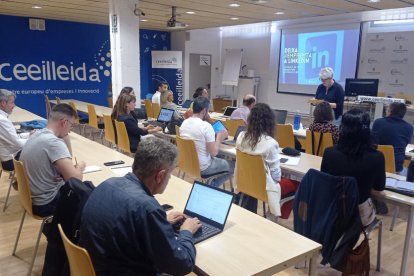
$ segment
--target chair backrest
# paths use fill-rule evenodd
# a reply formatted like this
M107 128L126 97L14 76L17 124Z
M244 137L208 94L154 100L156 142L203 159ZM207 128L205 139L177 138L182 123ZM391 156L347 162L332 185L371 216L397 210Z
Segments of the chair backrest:
M72 108L77 114L77 109L75 103L72 101L70 101L69 104ZM79 117L74 121L78 124L80 123L79 118Z
M113 144L116 144L115 135L115 131L112 119L110 115L103 115L104 125L104 129L105 129L104 133L105 135L105 139Z
M18 185L18 194L20 202L23 207L30 216L33 216L32 207L31 191L30 189L29 180L23 162L13 159L13 162L15 170L15 175L17 179Z
M279 145L279 147L283 148L288 147L295 148L293 129L292 125L288 124L277 124L276 127L275 134L275 138Z
M48 118L51 111L51 106L50 101L47 95L44 96L45 98L46 114L47 118Z
M130 147L130 143L128 135L124 122L122 122L115 120L115 124L117 136L117 145L119 149L125 152L130 153L131 153Z
M245 126L245 124L244 120L240 119L236 119L232 120L229 119L224 121L224 124L227 129L229 136L233 136L234 137L237 130L239 126Z
M60 97L56 97L56 100L57 104L61 104L61 100Z
M62 228L60 224L58 224L58 228L63 242L67 257L68 258L71 275L94 276L96 275L94 269L92 262L88 253L85 249L74 244L68 239Z
M385 166L386 172L393 173L397 172L396 171L395 161L394 148L392 145L378 145L378 146L377 150L383 153L385 160Z
M160 105L157 103L152 103L153 114L153 118L158 118L158 116L160 112Z
M312 133L310 130L306 130L306 132L305 149L306 153L314 155L323 156L325 149L333 146L333 142L332 135L331 133L323 133L323 134L321 142L319 149L319 153L318 151L317 153L319 144L320 138L321 133L319 132L314 131L313 149L312 150ZM313 150L314 149L315 153Z
M98 129L98 121L96 113L95 106L90 104L87 104L88 114L89 119L88 124L88 125L97 129Z
M198 154L196 150L195 143L193 140L183 138L176 134L176 141L179 153L179 158L178 163L180 170L194 178L201 178L200 168Z
M266 174L263 160L260 155L251 155L244 153L237 149L236 150L236 173L237 187L238 191L253 197L264 202L268 201L266 189Z
M273 109L273 112L275 116L276 122L276 124L284 124L286 123L287 113L288 115L288 110L283 110Z
M153 113L154 114L152 105L152 101L148 99L145 99L144 102L146 113L148 118L152 118L154 117Z

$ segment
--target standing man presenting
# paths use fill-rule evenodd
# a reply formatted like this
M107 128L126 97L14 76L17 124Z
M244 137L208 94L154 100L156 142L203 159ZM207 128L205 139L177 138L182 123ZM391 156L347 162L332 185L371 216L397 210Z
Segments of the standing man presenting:
M164 82L160 82L158 85L157 91L154 94L152 98L152 103L158 103L161 107L161 103L160 96L161 98L161 93L166 92L168 89L168 83Z
M410 142L413 135L413 128L410 124L403 120L407 109L405 104L394 102L389 105L387 112L387 117L381 118L374 121L372 132L373 141L378 144L383 145L391 145L394 147L395 165L397 174L407 176L407 170L403 166L405 155L405 149Z
M323 100L329 102L331 106L334 111L335 117L335 122L334 120L335 125L340 125L342 115L343 111L344 95L344 91L341 85L332 78L334 73L332 67L325 67L320 70L319 76L322 83L318 86L315 97L318 100Z

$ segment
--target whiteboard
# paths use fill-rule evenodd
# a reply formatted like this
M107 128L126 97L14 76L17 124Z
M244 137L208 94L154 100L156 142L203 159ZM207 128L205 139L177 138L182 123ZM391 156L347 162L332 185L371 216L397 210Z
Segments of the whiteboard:
M239 75L241 66L242 54L243 50L241 49L226 49L224 60L223 77L222 81L222 85L228 85L237 86L238 84Z

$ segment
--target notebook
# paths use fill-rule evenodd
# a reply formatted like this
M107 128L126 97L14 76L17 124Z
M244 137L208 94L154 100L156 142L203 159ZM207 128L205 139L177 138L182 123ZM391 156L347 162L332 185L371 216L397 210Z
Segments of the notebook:
M190 104L194 101L190 100L186 100L182 105L181 107L184 109L184 108L187 109L192 105Z
M233 112L237 109L237 107L227 106L224 111L223 115L219 117L225 118L229 118Z
M239 126L237 129L234 137L233 140L227 140L223 141L223 144L230 145L235 145L238 137L241 132L246 130L248 128L245 126Z
M223 231L233 200L233 193L217 188L203 184L195 180L183 213L188 217L196 217L202 222L202 226L193 236L196 243L200 242L220 233Z
M393 178L387 177L386 180L385 189L392 191L409 196L414 197L414 183L402 180L398 180Z

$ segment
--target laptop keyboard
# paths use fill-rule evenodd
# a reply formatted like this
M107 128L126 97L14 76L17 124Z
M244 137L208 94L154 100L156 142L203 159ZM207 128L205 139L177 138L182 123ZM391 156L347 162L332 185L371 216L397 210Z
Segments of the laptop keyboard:
M203 224L202 226L193 236L195 240L196 241L203 240L203 239L208 237L213 233L215 233L219 231L220 230L216 228L206 224Z
M151 125L156 126L165 127L165 123L156 121L149 121L145 123L144 122L144 126Z

